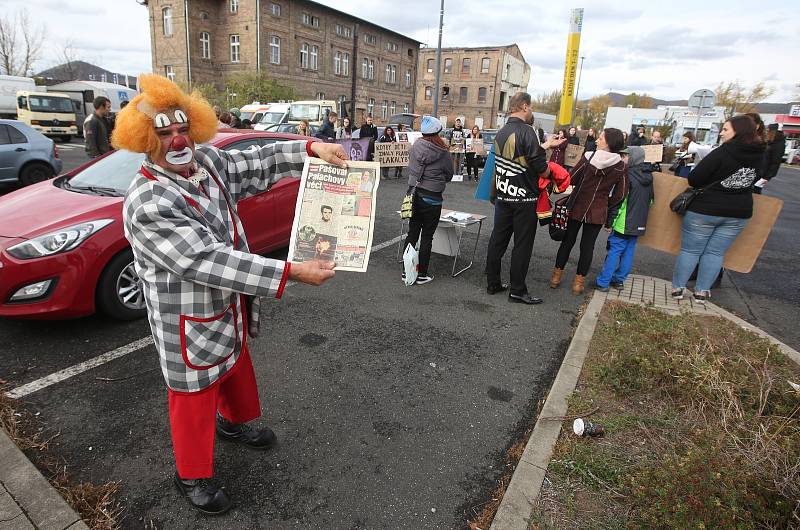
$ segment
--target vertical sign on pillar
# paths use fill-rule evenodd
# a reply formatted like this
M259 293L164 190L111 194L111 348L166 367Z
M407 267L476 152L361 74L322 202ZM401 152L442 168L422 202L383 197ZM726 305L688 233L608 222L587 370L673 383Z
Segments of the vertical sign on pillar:
M584 8L576 8L571 10L570 21L570 25L566 55L565 67L561 101L558 119L558 123L562 125L569 124L572 119L574 100L575 82L579 56L579 46L584 12Z

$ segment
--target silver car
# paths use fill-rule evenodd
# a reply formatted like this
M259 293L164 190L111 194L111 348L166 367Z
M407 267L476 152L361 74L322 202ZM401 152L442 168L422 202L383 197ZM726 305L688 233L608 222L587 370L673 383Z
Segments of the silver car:
M0 119L0 183L19 183L25 186L51 178L61 172L63 163L58 157L57 149L53 140L43 135L24 123L14 120Z

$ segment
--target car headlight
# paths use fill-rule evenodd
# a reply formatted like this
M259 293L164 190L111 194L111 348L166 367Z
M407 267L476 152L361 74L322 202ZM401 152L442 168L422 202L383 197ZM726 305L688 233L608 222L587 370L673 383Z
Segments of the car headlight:
M48 256L67 251L75 248L91 235L114 221L111 219L101 219L71 226L33 238L8 248L6 252L19 259L30 259Z

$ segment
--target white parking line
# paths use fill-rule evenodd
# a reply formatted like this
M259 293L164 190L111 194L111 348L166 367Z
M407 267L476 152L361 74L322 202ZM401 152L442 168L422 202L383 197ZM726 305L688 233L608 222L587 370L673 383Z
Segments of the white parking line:
M6 393L6 396L12 399L19 399L57 383L73 377L96 367L151 345L154 343L153 338L148 336L93 358L18 387ZM372 251L377 252L396 243L405 236L399 236L372 247ZM289 282L287 288L295 283Z

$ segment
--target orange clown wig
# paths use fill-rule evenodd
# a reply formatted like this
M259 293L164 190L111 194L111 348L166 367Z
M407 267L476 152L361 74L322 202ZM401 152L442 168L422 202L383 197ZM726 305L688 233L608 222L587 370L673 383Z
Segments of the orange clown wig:
M189 122L189 136L195 144L205 143L215 135L217 130L217 118L211 106L199 93L187 94L174 83L163 76L152 74L142 74L139 78L139 83L142 93L136 96L117 116L111 142L115 148L148 154L152 158L159 155L160 142L155 132L156 128L168 126L173 123Z

